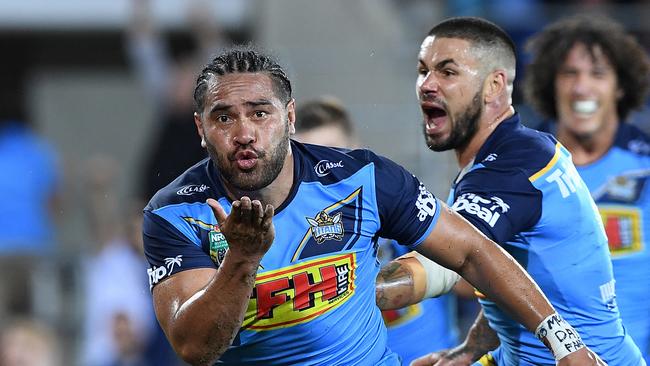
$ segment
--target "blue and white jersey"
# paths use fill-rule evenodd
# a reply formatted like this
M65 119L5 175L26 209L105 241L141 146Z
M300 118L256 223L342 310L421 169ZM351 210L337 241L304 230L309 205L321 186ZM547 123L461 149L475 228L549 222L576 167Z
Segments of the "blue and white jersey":
M394 239L412 248L422 242L432 230L439 215L438 204L435 198L415 177L396 164L367 150L342 150L313 145L305 145L292 141L294 168L294 181L289 197L276 211L274 219L275 237L273 244L262 260L256 278L256 282L241 329L232 345L218 362L223 364L270 365L304 364L317 365L397 365L400 359L386 347L386 331L380 311L375 304L375 279L380 267L377 258L377 239L381 237ZM152 287L174 273L195 268L217 268L224 257L227 245L210 208L205 202L209 197L217 199L226 211L230 212L231 202L219 180L215 166L207 159L193 167L155 195L144 211L144 227L145 253L150 265L148 272Z
M615 300L613 273L604 229L595 205L586 186L576 171L568 151L549 134L526 128L520 124L518 114L500 124L481 147L472 165L461 171L453 186L450 197L450 206L510 253L528 272L537 283L559 313L578 330L586 344L611 365L640 365L642 355L623 329ZM484 298L480 300L491 327L497 331L502 346L493 354L498 365L556 365L553 356L535 336L504 313L489 299Z
M454 347L458 344L458 331L456 321L457 317L456 310L456 299L452 293L435 298L426 299L419 303L399 309L381 311L388 330L388 347L400 356L404 365L409 365L411 361L428 353ZM409 252L407 247L400 245L393 240L380 239L379 254L380 263L384 265L391 260Z
M644 354L646 361L650 363L650 297L649 293L650 277L650 250L647 245L650 238L650 138L637 128L626 123L620 123L616 135L613 146L599 159L587 165L578 166L577 170L587 185L598 207L607 234L616 282L616 299L625 328ZM554 130L555 125L546 124L542 128L548 131Z

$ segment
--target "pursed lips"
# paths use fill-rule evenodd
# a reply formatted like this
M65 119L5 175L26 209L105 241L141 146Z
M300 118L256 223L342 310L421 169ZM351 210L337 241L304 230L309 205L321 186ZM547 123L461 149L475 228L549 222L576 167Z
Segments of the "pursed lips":
M245 170L250 170L256 165L259 158L259 154L252 150L241 150L234 154L234 156L230 159L235 162L240 169Z

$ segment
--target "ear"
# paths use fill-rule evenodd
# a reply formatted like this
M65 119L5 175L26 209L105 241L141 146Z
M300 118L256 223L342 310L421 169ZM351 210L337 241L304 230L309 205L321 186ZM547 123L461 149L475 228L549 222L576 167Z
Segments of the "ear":
M490 73L486 79L484 85L484 100L486 104L492 103L498 98L506 91L507 87L507 76L505 70L499 69Z
M289 127L289 131L291 135L295 134L295 120L296 116L295 111L295 99L292 98L287 104L287 115Z
M199 113L195 112L194 112L193 116L197 131L201 139L201 145L202 147L206 147L205 138L203 129L202 125L203 125L201 117Z

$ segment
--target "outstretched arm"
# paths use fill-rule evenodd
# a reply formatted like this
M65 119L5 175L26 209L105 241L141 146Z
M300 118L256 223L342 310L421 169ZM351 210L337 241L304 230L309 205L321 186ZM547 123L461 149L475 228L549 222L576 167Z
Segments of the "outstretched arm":
M580 338L572 339L575 343L567 344L553 337L554 330L560 327L568 330L571 326L561 320L541 290L520 265L505 251L459 215L445 205L440 205L440 215L438 223L427 238L417 247L417 251L432 260L456 272L534 334L539 335L542 342L552 350L562 365L581 364L598 364L595 355L584 346ZM577 333L571 327L570 331Z
M241 326L252 290L255 284L256 271L263 256L269 248L274 238L274 230L272 220L274 212L273 207L268 204L264 211L260 202L244 197L239 201L233 202L231 214L227 216L219 204L213 199L208 200L218 221L221 232L228 241L229 248L218 270L208 269L187 270L176 274L154 287L153 293L156 315L166 335L176 352L186 361L194 365L212 365L229 347Z

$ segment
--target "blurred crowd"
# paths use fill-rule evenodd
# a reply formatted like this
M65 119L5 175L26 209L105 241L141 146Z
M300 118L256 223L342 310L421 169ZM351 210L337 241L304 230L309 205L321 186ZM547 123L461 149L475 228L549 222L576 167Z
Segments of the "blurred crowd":
M141 104L151 121L129 121L150 126L131 171L115 151L97 149L72 157L63 154L64 147L42 128L43 117L33 114L29 105L29 83L34 80L29 71L12 61L4 61L0 77L7 86L0 89L0 190L3 198L0 203L0 366L57 366L75 364L87 366L181 365L156 322L151 300L141 238L141 211L155 192L205 156L193 121L192 96L196 75L213 51L228 44L269 39L264 34L274 27L261 21L259 12L276 6L271 2L263 7L256 1L188 1L180 26L162 27L153 9L164 5L154 0L134 0L126 2L128 10L123 29L119 29L120 47L115 48L116 67L137 85L143 97ZM522 81L528 56L522 45L531 35L559 16L584 12L618 14L621 22L650 50L650 30L643 20L650 12L644 1L464 0L460 1L388 0L372 4L362 0L358 6L389 14L402 30L404 41L413 44L438 20L452 15L476 15L491 19L508 31L516 42L523 61L518 67L517 82ZM341 146L364 146L378 144L364 137L363 114L353 107L355 118L343 115L348 123L332 137L327 126L298 136L303 140ZM467 330L477 310L476 302L452 297L441 300L453 322L450 346ZM297 126L321 115L354 103L325 97L325 106L297 113ZM523 102L523 95L515 95L515 106L525 122L536 123L543 119ZM298 106L310 96L337 92L314 85L301 85L301 74L297 72L298 90L310 90L298 97ZM650 114L648 108L630 114L628 121L650 132ZM16 45L12 37L26 37L30 30L16 36L17 31L0 25L0 44ZM399 60L412 60L413 78L416 62L416 48ZM393 146L375 146L375 150L390 157ZM58 62L58 66L84 69L83 65ZM275 12L265 20L287 22ZM447 174L438 181L451 182L453 175ZM432 187L436 192L444 192L448 186ZM395 250L387 242L382 251ZM34 58L45 50L32 52ZM75 102L83 108L83 99ZM73 237L76 243L64 242Z

